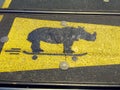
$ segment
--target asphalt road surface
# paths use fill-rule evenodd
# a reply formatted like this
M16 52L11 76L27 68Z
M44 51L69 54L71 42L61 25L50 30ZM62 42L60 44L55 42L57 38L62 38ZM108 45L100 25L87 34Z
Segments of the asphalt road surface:
M111 84L115 85L120 83L120 69L119 71L120 66L119 64L117 65L111 65L99 66L85 67L71 68L65 71L61 70L62 69L36 70L21 71L13 72L1 72L0 75L0 80L3 81L8 81L6 82L13 81L23 82L36 83L48 82L50 83L54 82L65 83L77 83L81 84L84 83L99 84L104 84L102 85L108 84L110 85ZM119 0L110 0L110 2L106 3L101 0L74 0L74 3L73 0L63 0L51 0L49 3L49 0L34 0L34 3L33 0L12 0L12 1L8 8L11 9L23 9L42 10L73 10L77 11L81 10L90 11L104 10L113 11L120 11ZM53 15L45 14L9 14L3 13L4 16L1 22L0 23L0 37L7 36L9 32L15 18L15 17L19 17L35 19L50 20L64 21L75 22L85 23L96 24L119 26L120 24L120 16L110 16L104 15L106 16L96 15L98 16L92 15L65 15L51 14ZM1 51L4 44L0 42L0 45ZM0 6L1 6L3 2L1 0L0 2Z

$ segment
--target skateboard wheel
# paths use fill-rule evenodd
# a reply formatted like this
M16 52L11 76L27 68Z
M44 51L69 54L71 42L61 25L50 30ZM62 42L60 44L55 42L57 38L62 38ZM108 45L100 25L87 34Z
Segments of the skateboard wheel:
M72 59L73 61L77 61L79 59L75 56L73 56Z
M38 58L37 55L35 55L31 58L34 60L36 60Z
M61 62L59 67L61 68L59 69L66 70L69 68L69 64L66 62Z

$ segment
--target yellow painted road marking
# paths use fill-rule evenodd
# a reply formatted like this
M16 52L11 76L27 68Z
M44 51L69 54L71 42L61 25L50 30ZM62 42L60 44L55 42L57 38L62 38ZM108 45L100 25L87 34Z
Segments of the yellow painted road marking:
M3 16L4 15L0 15L0 22L2 20Z
M5 0L2 6L2 8L8 8L12 0ZM2 20L3 16L4 15L0 15L0 22Z
M5 0L3 5L2 8L8 8L12 0Z
M83 40L75 41L73 46L72 47L73 50L77 52L75 53L83 53L88 52L88 54L84 56L80 57L79 56L77 61L73 61L71 58L71 56L65 56L67 57L61 56L46 56L38 55L38 59L36 60L32 60L32 55L29 55L22 53L23 49L24 50L31 52L32 51L30 47L31 47L31 43L30 42L26 40L29 33L37 28L48 27L58 28L62 28L61 23L60 21L41 20L33 19L22 18L16 17L8 36L9 37L9 41L8 42L4 44L0 57L0 72L9 72L18 71L33 70L50 69L59 68L59 66L60 62L65 61L66 61L69 63L70 67L79 67L107 65L120 64L120 26L101 25L93 24L82 23L68 22L67 25L72 27L76 27L81 26L79 27L84 27L86 31L92 33L95 31L97 32L97 38L95 42L90 42ZM63 44L53 44L42 42L41 41L41 45L42 49L44 49L46 53L62 53L63 51ZM19 55L11 55L7 52L5 52L5 50L9 50L12 48L21 48L21 52L20 51Z

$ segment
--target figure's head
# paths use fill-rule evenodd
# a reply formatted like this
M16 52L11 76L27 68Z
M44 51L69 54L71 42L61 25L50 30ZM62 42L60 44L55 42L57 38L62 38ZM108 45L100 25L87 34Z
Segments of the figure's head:
M85 31L84 28L79 27L76 29L79 29L79 36L78 34L77 39L83 39L89 41L95 41L96 39L96 37L97 33L95 31L93 34L89 34L91 33Z

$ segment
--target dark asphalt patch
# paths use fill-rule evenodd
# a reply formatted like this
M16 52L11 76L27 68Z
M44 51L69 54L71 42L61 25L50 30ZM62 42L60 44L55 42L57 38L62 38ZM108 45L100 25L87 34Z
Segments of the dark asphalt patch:
M75 68L71 68L65 71L64 69L63 71L60 69L44 70L36 70L15 72L4 73L0 73L0 80L5 81L14 81L27 82L32 83L39 82L37 83L44 82L62 82L71 83L69 82L74 83L93 83L100 84L98 83L105 84L103 83L110 84L118 84L120 81L120 69L119 71L120 65L110 65L108 66L101 66L87 67Z
M102 0L73 0L75 1L71 0L49 0L51 1L47 0L21 0L23 1L19 0L12 0L12 2L9 8L12 9L24 9L39 10L54 10L69 11L108 11L106 10L111 11L109 10L113 11L120 10L120 5L119 7L120 0L111 0L108 2L107 3Z
M5 0L0 0L0 8L1 8Z

